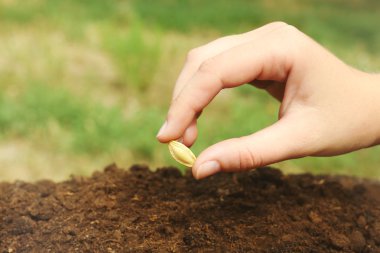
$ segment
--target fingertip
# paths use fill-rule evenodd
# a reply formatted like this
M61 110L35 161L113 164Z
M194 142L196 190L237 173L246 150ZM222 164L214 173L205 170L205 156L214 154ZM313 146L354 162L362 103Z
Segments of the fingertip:
M193 170L193 174L195 178L200 179L207 177L222 171L228 172L237 171L239 170L239 166L238 155L236 152L236 139L229 139L215 144L209 147L200 154L197 159L194 165Z
M200 166L200 162L201 164L199 157L198 157L195 162L192 168L192 173L194 178L198 180L201 178L198 178L198 170Z
M181 133L175 128L174 127L173 123L169 124L168 123L166 120L158 132L156 136L157 140L161 142L162 143L166 143L172 140L176 140L180 138L181 138Z
M164 143L168 142L165 137L157 135L156 138L160 143Z
M165 133L167 126L167 122L166 120L160 128L156 136L160 141L160 137L161 139Z
M160 133L158 134L157 134L156 138L159 142L164 143L166 143L172 140L174 140L165 134L167 133Z
M192 174L195 179L200 180L197 178L196 169L195 167L192 167Z
M219 162L214 160L210 160L212 161L207 161L203 163L195 169L193 169L193 174L196 179L202 179L208 177L217 173L221 171L221 167Z

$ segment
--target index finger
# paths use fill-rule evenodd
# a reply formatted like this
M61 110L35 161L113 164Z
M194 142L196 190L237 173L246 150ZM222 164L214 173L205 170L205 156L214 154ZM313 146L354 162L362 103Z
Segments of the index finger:
M173 100L168 113L166 127L159 137L160 141L168 141L180 137L197 114L205 108L222 89L235 87L249 82L256 79L265 80L284 81L289 71L289 59L287 50L284 50L285 47L279 46L282 41L274 36L267 36L259 41L257 40L246 43L230 49L203 62L191 79L187 83L177 97Z
M199 67L204 61L217 55L227 50L237 46L262 37L266 34L287 26L284 22L273 22L268 24L251 31L242 34L236 35L232 35L217 39L203 46L194 49L189 52L184 66L176 82L173 93L172 100L174 100L189 80L199 68Z

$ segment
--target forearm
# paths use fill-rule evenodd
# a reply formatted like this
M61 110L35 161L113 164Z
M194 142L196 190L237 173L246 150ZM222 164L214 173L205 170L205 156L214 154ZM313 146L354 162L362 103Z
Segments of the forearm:
M357 124L356 132L351 134L357 138L357 142L362 144L361 147L368 147L380 144L380 74L374 74L357 71L355 71L355 76L354 81L356 86L360 86L360 88L356 90L351 99L352 103L355 103L355 106L351 108L352 112L351 116L355 121L350 124Z

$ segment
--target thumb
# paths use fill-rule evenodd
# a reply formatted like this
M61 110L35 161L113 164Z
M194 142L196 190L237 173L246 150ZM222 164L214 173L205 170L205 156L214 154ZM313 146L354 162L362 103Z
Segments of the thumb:
M270 126L251 135L227 140L218 143L208 148L199 155L193 167L193 174L195 178L200 179L222 171L229 172L241 171L256 168L288 159L306 156L311 152L308 138L305 125L298 121L282 119Z

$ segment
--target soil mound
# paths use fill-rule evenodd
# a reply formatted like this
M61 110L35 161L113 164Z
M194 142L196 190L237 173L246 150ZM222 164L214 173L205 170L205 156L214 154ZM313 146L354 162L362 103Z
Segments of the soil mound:
M41 181L33 184L22 182L0 184L0 252L380 252L380 184L348 177L313 176L309 174L297 175L283 175L278 169L262 168L249 172L234 174L220 174L198 182L189 174L182 176L175 168L165 168L152 172L146 167L134 166L128 171L122 170L113 165L89 178L76 177L64 182Z

